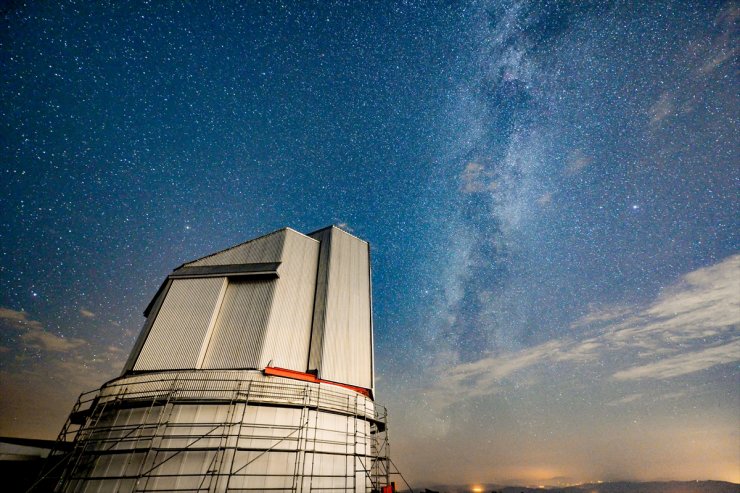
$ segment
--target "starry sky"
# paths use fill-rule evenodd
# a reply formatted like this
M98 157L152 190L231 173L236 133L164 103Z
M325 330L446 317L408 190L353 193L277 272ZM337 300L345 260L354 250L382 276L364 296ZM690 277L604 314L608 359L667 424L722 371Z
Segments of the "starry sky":
M729 2L599 2L563 1L341 2L4 2L0 39L0 435L55 438L78 394L118 375L143 323L142 312L164 277L179 264L287 225L305 233L335 223L371 242L378 400L389 408L392 458L412 484L564 484L594 480L719 479L740 482L740 284L738 116L738 4Z

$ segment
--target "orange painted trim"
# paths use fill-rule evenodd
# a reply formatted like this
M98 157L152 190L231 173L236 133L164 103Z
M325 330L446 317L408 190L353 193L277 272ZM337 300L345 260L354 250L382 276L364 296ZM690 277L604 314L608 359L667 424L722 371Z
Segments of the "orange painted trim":
M322 383L342 387L359 393L369 398L370 398L370 391L364 388L320 379L313 374L275 367L266 367L263 371L265 375L270 375L321 384Z
M265 367L264 374L288 378L316 383L320 383L320 381L315 375L298 371L274 367Z
M320 382L345 388L360 393L366 397L370 398L370 391L364 388L341 383L324 380L319 380Z

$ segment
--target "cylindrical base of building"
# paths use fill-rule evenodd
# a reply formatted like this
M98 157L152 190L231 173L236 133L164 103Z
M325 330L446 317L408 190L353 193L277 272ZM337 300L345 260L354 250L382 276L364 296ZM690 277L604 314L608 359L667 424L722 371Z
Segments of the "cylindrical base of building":
M80 425L72 450L68 455L56 490L60 492L198 492L257 491L332 492L341 491L370 493L387 484L387 446L384 410L370 399L352 390L329 384L308 382L263 375L260 371L237 370L226 371L194 370L158 372L127 376L108 383L72 416Z

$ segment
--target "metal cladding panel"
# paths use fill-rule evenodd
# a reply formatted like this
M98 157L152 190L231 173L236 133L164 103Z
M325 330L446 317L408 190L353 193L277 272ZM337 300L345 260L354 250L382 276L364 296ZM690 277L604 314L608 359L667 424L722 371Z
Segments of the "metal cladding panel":
M320 378L367 388L373 388L372 375L372 340L369 256L369 244L337 228L332 228L321 233L322 250L328 248L327 254L320 257L319 276L317 285L325 284L324 292L320 294L318 288L314 322L314 334L320 334L316 342L312 342L312 362L319 371ZM320 361L316 360L320 351Z
M225 369L232 368L258 368L264 340L269 321L277 280L243 280L238 279L229 281L221 308L201 368Z
M317 371L321 367L324 333L324 325L326 306L326 298L328 283L329 267L329 258L331 247L331 234L332 228L327 228L311 234L310 236L316 239L320 242L320 247L317 271L317 276L314 305L313 324L310 348L308 371Z
M279 271L279 277L275 282L275 289L272 301L268 327L265 335L259 368L263 368L269 365L303 372L307 370L309 347L310 343L319 248L319 243L315 240L291 230L287 230Z
M206 279L184 279L174 280L167 294L134 366L134 370L188 369L195 368L201 348L220 294L225 278L208 278Z
M184 264L187 266L206 266L236 264L275 262L279 261L288 229L286 228L255 239L191 262Z

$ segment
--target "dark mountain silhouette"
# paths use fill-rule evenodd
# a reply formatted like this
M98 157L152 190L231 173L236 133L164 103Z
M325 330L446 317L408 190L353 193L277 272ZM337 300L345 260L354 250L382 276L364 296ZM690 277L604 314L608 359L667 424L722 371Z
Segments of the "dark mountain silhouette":
M614 482L587 484L565 487L536 488L515 486L486 485L484 492L489 493L617 493L740 493L740 484L721 481L672 481L668 482ZM442 493L468 493L472 490L467 486L439 485L431 485L428 490L420 489L415 491L432 491Z

